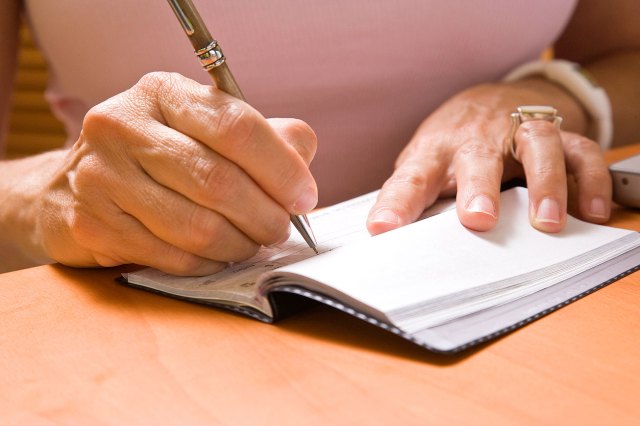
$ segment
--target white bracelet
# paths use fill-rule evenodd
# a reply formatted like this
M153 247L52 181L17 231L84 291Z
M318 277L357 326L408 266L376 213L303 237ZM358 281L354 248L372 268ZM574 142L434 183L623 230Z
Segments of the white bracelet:
M604 89L596 84L594 80L578 64L564 60L547 60L527 63L510 72L504 79L505 83L523 79L530 76L539 75L561 86L578 100L593 122L596 138L602 149L608 149L611 145L613 134L613 125L610 101Z

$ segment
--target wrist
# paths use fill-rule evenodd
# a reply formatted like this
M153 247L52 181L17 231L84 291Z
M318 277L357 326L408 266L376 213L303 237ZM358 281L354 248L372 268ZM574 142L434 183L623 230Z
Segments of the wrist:
M3 256L0 261L0 269L14 269L52 262L46 250L44 243L44 227L43 220L52 215L52 212L44 211L41 201L48 188L48 183L54 175L64 157L65 151L54 151L24 159L3 162L1 170L0 199L0 250Z

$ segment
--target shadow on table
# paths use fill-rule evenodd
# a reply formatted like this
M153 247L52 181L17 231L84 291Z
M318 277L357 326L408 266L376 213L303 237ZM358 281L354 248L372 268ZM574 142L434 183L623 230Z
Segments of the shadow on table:
M346 346L361 348L373 352L377 352L422 362L426 362L442 366L454 365L472 356L491 344L491 342L478 345L459 353L451 354L434 353L400 336L371 324L339 310L321 304L317 304L307 309L278 321L276 326L289 332L308 336Z
M310 301L309 306L278 321L273 325L264 324L264 327L276 327L288 333L310 336L316 339L365 350L443 366L454 365L476 354L492 343L484 343L456 354L442 354L434 353L395 334L377 327L334 308ZM123 272L135 270L134 266L98 269L77 269L54 264L52 268L68 282L81 289L103 307L120 310L161 312L163 318L170 320L175 317L196 316L206 320L209 315L217 316L223 315L248 321L255 325L256 320L236 313L208 305L181 300L127 286L117 281Z

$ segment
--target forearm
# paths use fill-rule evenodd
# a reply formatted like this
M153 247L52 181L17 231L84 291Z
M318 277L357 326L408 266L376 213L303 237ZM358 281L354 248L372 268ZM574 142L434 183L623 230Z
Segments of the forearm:
M583 65L594 77L598 84L602 86L607 93L611 103L612 109L614 134L613 145L619 145L640 142L640 49L633 51L628 51L612 54L602 58Z
M0 272L51 262L47 255L46 250L41 244L39 237L39 224L45 222L38 220L40 215L53 214L56 212L43 212L39 207L39 197L45 190L65 158L66 150L49 152L24 159L0 162Z
M598 0L580 0L572 18L554 46L555 53L558 58L576 62L588 70L607 93L611 102L613 117L613 145L638 142L640 138L640 78L640 27L637 20L640 15L640 3L636 0L616 0L605 2Z

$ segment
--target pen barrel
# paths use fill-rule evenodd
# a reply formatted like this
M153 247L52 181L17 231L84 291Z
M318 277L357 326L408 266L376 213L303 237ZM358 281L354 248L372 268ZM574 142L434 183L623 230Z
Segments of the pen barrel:
M195 53L204 69L209 73L214 83L218 89L242 101L246 100L227 64L219 44L212 37L196 8L190 0L167 0L194 48ZM310 247L317 253L316 242L307 217L303 215L291 215L291 221Z
M212 39L211 35L208 30L198 11L190 0L168 0L168 1L189 39L193 47L196 51L206 48Z
M246 99L243 94L225 61L223 63L213 68L207 70L214 81L217 88L241 100L246 101Z
M219 89L241 100L247 101L226 63L226 59L219 44L214 40L196 8L190 0L168 0L176 16L180 22L192 45L196 55L200 61L204 69L209 73L217 87Z

